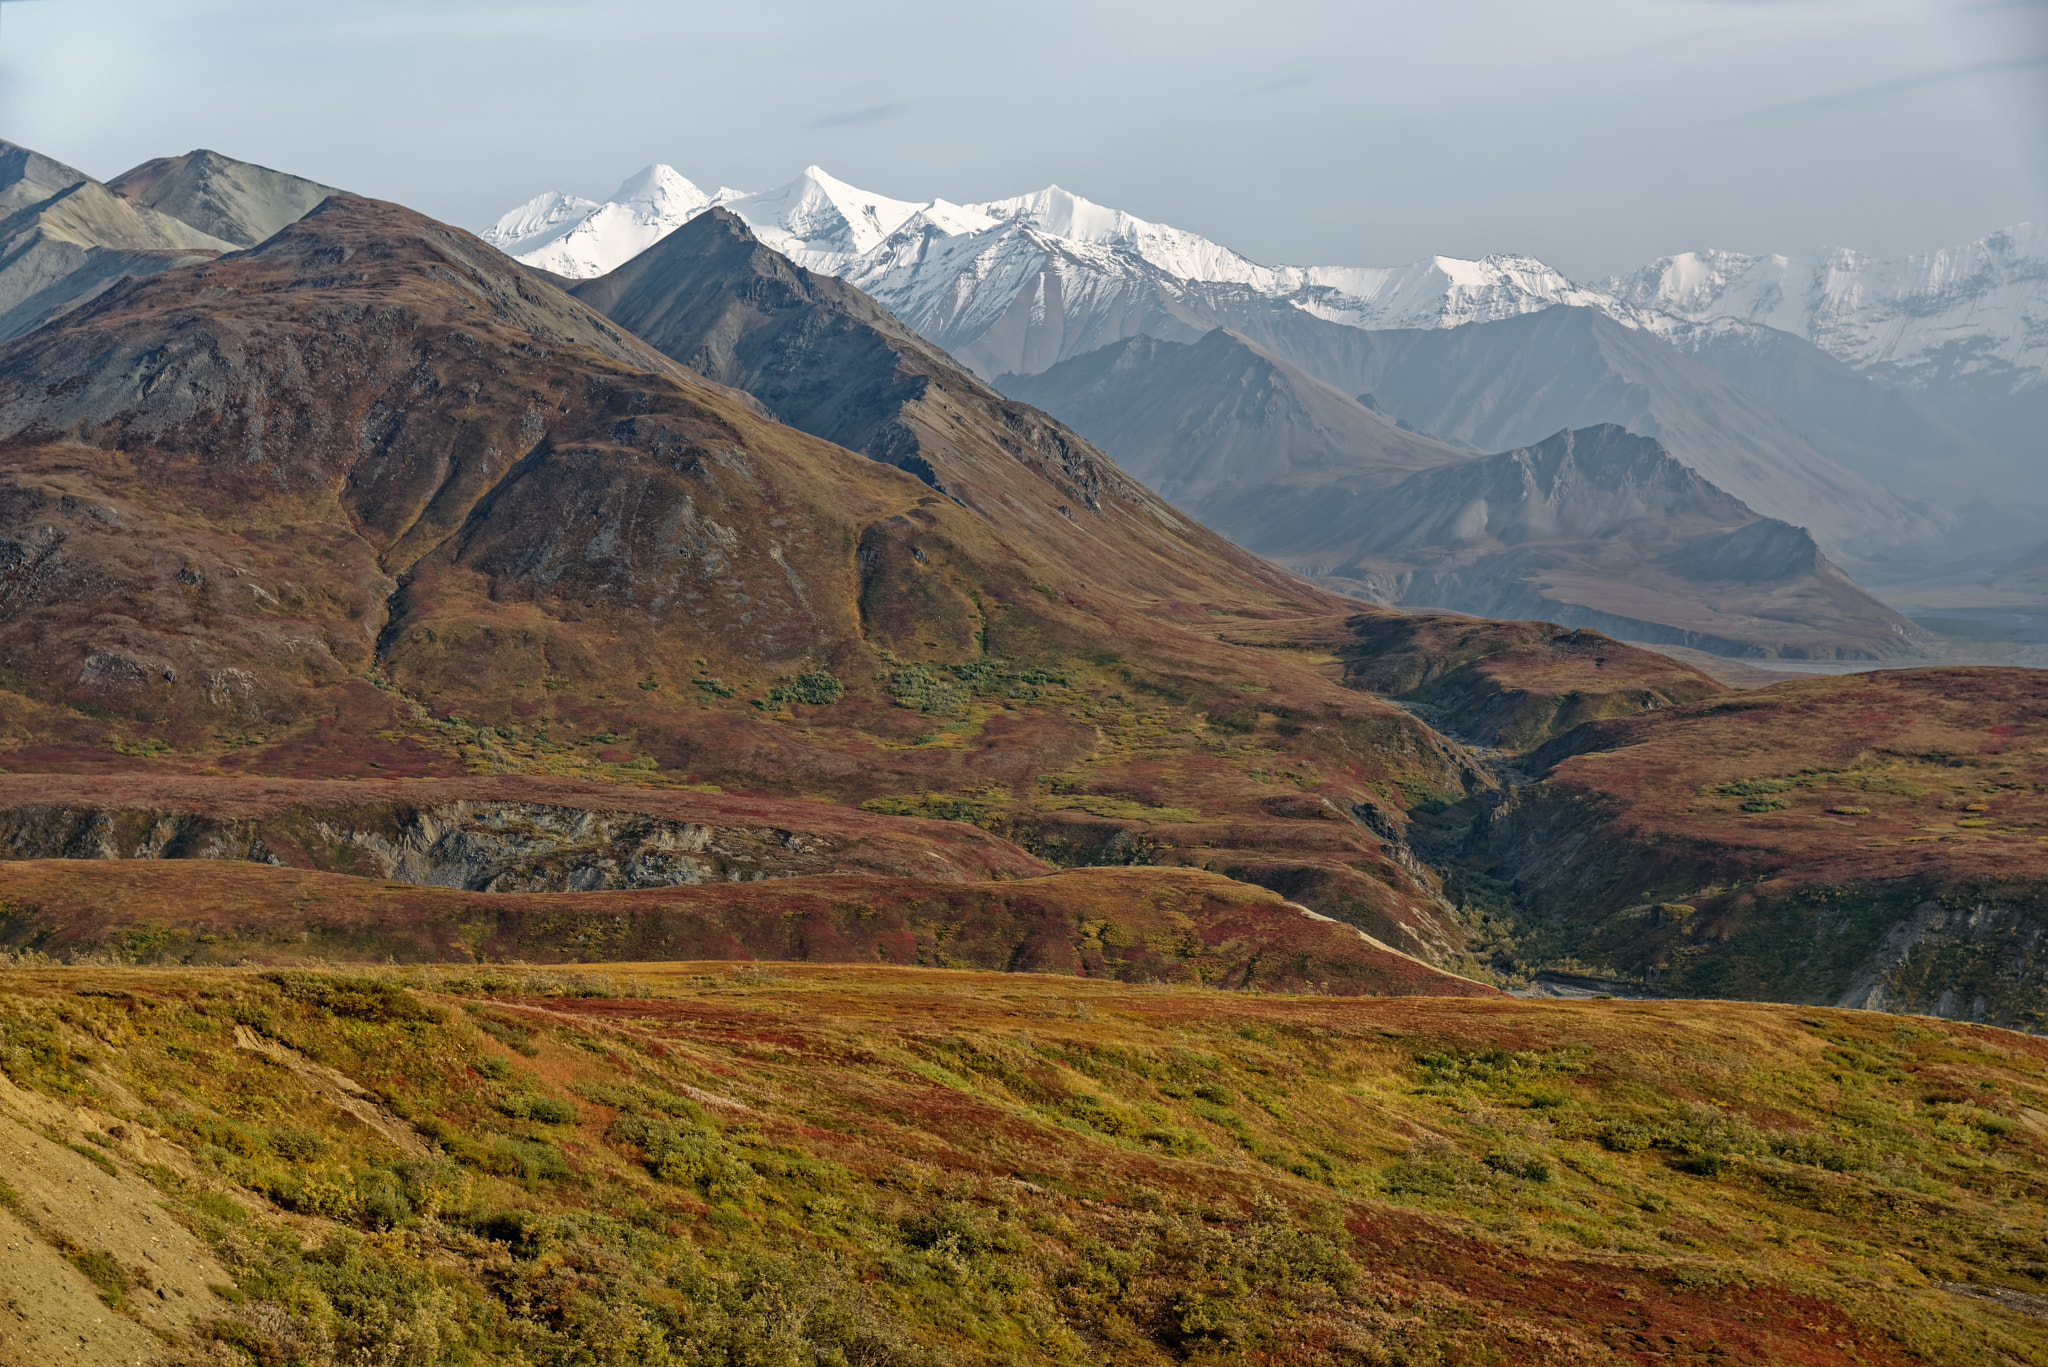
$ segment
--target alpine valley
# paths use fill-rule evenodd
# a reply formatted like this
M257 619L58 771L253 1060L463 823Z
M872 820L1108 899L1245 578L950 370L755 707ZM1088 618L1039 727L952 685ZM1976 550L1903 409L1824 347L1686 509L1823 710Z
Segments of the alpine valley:
M1927 666L1940 641L1852 579L2002 545L1990 591L2023 596L2041 579L2029 452L2000 434L2042 391L2040 244L2019 230L1934 263L1691 257L1588 287L1520 258L1386 270L1272 268L1056 191L977 206L880 200L813 170L778 192L704 191L654 166L605 204L547 194L478 236L418 212L201 150L106 179L0 144L0 1144L0 1363L521 1364L2048 1363L2048 677L2027 668ZM1728 656L1920 665L1735 688L1640 641Z

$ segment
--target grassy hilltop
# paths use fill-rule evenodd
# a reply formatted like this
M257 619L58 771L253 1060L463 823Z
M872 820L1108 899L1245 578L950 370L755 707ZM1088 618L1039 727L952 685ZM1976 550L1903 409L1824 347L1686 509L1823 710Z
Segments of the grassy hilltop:
M2047 1362L2048 1043L1980 1025L1747 1003L1291 997L929 969L684 964L573 969L240 970L12 969L0 1005L0 1104L12 1166L0 1226L62 1252L102 1298L100 1336L158 1324L157 1352L220 1363L1010 1363ZM135 1245L60 1198L67 1182L106 1189L99 1209L171 1210Z

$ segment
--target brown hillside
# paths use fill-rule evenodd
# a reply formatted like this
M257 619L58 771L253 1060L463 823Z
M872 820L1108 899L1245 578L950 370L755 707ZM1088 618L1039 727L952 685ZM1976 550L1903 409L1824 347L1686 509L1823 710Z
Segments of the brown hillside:
M1243 626L1330 612L1339 602L1188 523L1056 425L1014 404L976 416L970 499L764 418L758 402L687 371L467 235L390 205L340 195L250 252L113 289L92 306L0 351L0 530L7 615L0 623L0 764L26 771L139 769L313 776L490 772L692 784L876 805L887 814L969 817L1058 862L1132 862L1166 847L1198 846L1302 890L1344 882L1331 907L1430 954L1454 951L1459 935L1423 875L1348 812L1371 801L1397 821L1409 790L1459 793L1488 779L1413 717L1324 679L1309 662L1226 643Z

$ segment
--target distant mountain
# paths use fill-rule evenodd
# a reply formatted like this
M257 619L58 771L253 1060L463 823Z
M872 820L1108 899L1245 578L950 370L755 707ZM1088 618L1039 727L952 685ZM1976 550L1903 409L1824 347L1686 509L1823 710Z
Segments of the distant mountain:
M296 221L338 190L329 186L199 149L181 156L155 159L137 166L108 182L108 188L117 194L182 221L237 247L252 247Z
M1191 346L1138 336L1060 363L1039 375L1003 375L997 385L1007 394L1043 408L1102 446L1121 466L1179 507L1264 555L1291 545L1303 534L1320 534L1334 503L1386 487L1419 470L1470 460L1477 453L1412 432L1231 332L1219 328Z
M127 276L140 276L233 250L235 246L178 220L118 196L97 181L83 179L0 220L0 339L16 336L87 301ZM17 181L0 189L0 197L29 182Z
M528 264L573 280L594 277L625 263L710 206L738 197L742 193L725 188L710 196L668 166L656 165L628 178L605 204L552 192L546 193L506 214L480 235L487 241Z
M1369 394L1380 409L1426 433L1486 452L1533 444L1560 430L1614 424L1659 440L1672 455L1764 515L1805 526L1833 553L1866 555L1876 548L1936 541L1943 524L1887 487L1821 450L1771 407L1645 330L1622 326L1597 309L1561 305L1542 312L1454 328L1362 331L1295 314L1241 314L1239 322L1261 345L1319 379L1352 394Z
M1540 616L1653 644L1685 645L1721 654L1803 659L1885 659L1918 656L1931 642L1922 631L1866 593L1827 560L1806 530L1758 514L1669 455L1657 442L1610 425L1555 435L1530 447L1418 473L1346 510L1327 502L1324 538L1272 558L1371 600L1398 606L1449 608L1482 616Z
M1236 335L1220 329L1192 346L1138 337L1060 364L1037 376L1005 376L1002 387L1073 425L1162 495L1245 546L1346 592L1389 606L1443 608L1485 616L1536 617L1660 644L1689 645L1722 653L1808 658L1891 658L1913 655L1928 642L1912 625L1871 598L1828 561L1807 531L1759 514L1652 441L1607 424L1563 433L1487 458L1408 430Z
M1681 352L1713 370L1743 393L1768 405L1785 424L1844 467L1903 498L1954 510L1957 520L1946 539L1975 550L2037 538L2048 529L2048 461L2022 458L1969 434L1928 409L1919 393L1888 387L1792 334L1757 324L1721 319L1673 329L1667 337ZM2048 455L2048 448L2037 443L2033 456Z
M1703 250L1664 258L1632 274L1603 281L1598 288L1622 306L1695 322L1726 318L1765 325L1806 338L1844 363L1910 386L1927 386L1968 374L1990 372L2014 389L2039 385L2048 369L2048 231L2022 223L1963 246L1882 261L1840 247L1798 257Z
M1583 284L1530 257L1507 254L1472 261L1440 256L1398 267L1265 266L1191 232L1143 220L1052 186L1032 194L975 204L897 200L857 189L813 166L781 189L747 197L725 190L677 210L693 214L712 202L728 202L767 242L803 266L850 278L922 333L989 373L1034 371L1141 330L1131 307L1139 292L1155 292L1159 308L1204 311L1211 286L1236 286L1277 305L1360 328L1448 327L1515 316L1561 303L1602 308L1622 321L1660 331L1725 317L1765 325L1804 338L1857 370L1872 370L1892 384L1927 388L1990 369L2012 391L2037 387L2048 373L2048 235L2024 223L1959 247L1887 262L1836 248L1798 258L1709 251L1664 258L1630 275ZM658 165L640 173L606 206L550 192L507 215L486 237L529 262L578 279L600 274L618 261L595 249L573 260L532 256L561 235L537 239L519 225L603 220L636 198L636 183L682 176ZM1019 303L1032 311L1028 327L1012 316ZM991 331L1018 335L979 348ZM1126 318L1113 323L1094 316L1104 308Z
M7 214L40 202L91 178L83 172L13 143L0 140L0 214Z
M1950 558L1990 545L2021 545L2048 528L2048 476L2035 475L2048 419L2048 281L2039 234L2022 226L1955 250L1889 264L1828 252L1809 269L1788 258L1709 253L1670 258L1629 277L1585 285L1529 257L1434 258L1400 267L1267 267L1193 233L1140 219L1057 188L976 204L888 199L846 184L813 165L788 185L761 194L707 196L665 166L648 168L604 206L549 193L510 213L486 236L529 263L574 279L600 275L718 199L800 267L843 277L981 377L1030 374L1137 335L1190 344L1225 326L1349 393L1356 365L1336 357L1376 351L1361 333L1446 331L1511 322L1558 307L1603 314L1640 342L1603 341L1599 349L1633 356L1621 377L1605 359L1551 391L1506 402L1487 391L1522 381L1465 368L1475 409L1440 393L1432 418L1388 406L1415 425L1493 451L1533 441L1561 428L1616 422L1659 437L1673 453L1767 514L1809 527L1837 553L1868 557L1948 539ZM1673 368L1648 358L1665 341L1720 375L1702 383L1696 370L1677 397L1659 387ZM1556 359L1488 346L1485 361L1533 376ZM634 185L658 183L681 186L654 206ZM1551 333L1483 334L1546 345Z
M1076 434L984 384L845 281L803 269L759 240L736 214L717 208L619 270L576 287L575 296L698 374L751 395L777 420L908 472L954 503L988 517L1009 538L1028 537L1055 544L1060 571L1144 594L1161 582L1185 582L1189 568L1222 553L1242 572L1286 594L1286 579L1178 515ZM873 637L910 656L971 659L987 629L980 608L953 586L960 573L922 574L918 567L942 568L954 553L932 538L917 543L915 524L891 522L868 528L856 550L865 574L881 584L886 571L919 586L915 601L875 596Z
M325 186L204 151L148 162L105 184L25 149L0 143L0 206L17 206L0 223L0 340L18 336L81 306L122 281L213 258L268 237L334 193Z

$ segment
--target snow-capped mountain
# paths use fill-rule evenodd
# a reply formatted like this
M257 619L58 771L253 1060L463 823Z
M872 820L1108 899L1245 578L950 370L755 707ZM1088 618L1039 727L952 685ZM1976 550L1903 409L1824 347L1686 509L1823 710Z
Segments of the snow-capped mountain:
M1764 325L1808 340L1852 367L1907 389L1966 382L1974 392L2048 390L2048 234L2022 224L1963 247L1888 262L1837 249L1796 257L1697 252L1666 258L1632 275L1583 284L1528 256L1438 257L1396 267L1266 266L1191 232L1147 221L1052 186L1030 195L976 204L897 200L859 190L813 166L787 185L761 194L705 193L666 165L636 174L604 205L550 192L507 214L484 236L521 260L576 279L604 274L716 202L726 204L768 244L808 268L845 277L981 374L1035 373L1069 357L1140 333L1183 342L1275 307L1362 329L1442 328L1507 319L1560 304L1596 307L1631 326L1672 336L1689 326L1724 318Z
M626 180L610 200L602 204L550 190L508 212L480 235L504 252L530 265L576 279L604 274L638 255L670 232L713 205L742 198L745 192L724 188L710 195L666 165L652 165Z
M1848 365L1915 385L1946 379L2008 379L2014 389L2035 387L2048 372L2048 233L2024 223L1960 247L1892 260L1877 260L1847 249L1828 249L1803 258L1706 250L1664 258L1629 276L1608 280L1600 288L1621 307L1641 309L1657 327L1664 317L1698 322L1732 318L1803 336Z

